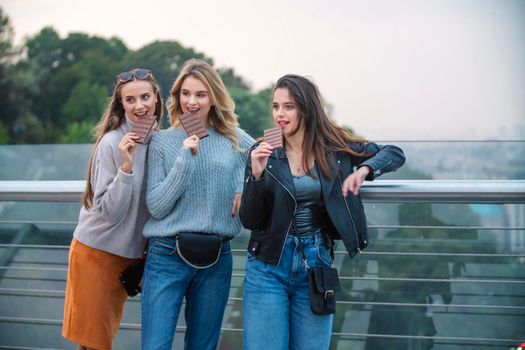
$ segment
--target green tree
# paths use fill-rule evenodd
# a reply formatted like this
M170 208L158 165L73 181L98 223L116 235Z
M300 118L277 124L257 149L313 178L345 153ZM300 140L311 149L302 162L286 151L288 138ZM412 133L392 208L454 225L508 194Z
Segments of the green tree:
M9 144L10 142L10 137L9 133L8 128L5 124L0 121L0 144Z
M101 95L107 96L115 80L115 72L120 62L129 51L118 38L105 39L80 33L71 33L65 39L61 39L53 28L47 27L26 42L27 59L19 65L20 70L27 72L33 77L27 98L31 101L31 113L37 116L46 132L35 142L55 142L64 131L71 118L72 104L77 103L84 108L96 101L83 115L89 118L99 118L101 114L93 112L100 110ZM83 82L82 89L86 90L86 86L91 86L90 93L80 96L77 85ZM70 95L75 91L75 98L80 98L74 103ZM95 96L89 95L95 88ZM28 130L25 126L18 130ZM99 87L104 87L104 93Z
M14 117L19 113L20 105L16 103L16 94L14 94L19 88L13 76L13 60L17 57L19 50L13 46L13 42L14 30L8 17L0 6L0 91L3 91L0 95L0 143L4 144L11 141L10 132Z
M4 12L0 6L0 65L10 62L12 58L16 56L19 52L13 45L14 30L10 22L9 18Z
M221 77L222 80L226 87L231 88L236 87L244 89L249 89L249 85L245 82L243 78L239 76L237 76L232 68L218 68L217 71Z
M79 121L68 124L66 131L58 138L58 143L93 143L94 139L93 130L97 123L93 121L87 121L77 122Z
M270 107L271 95L272 89L270 88L262 90L256 94L252 94L248 89L240 87L230 88L230 93L236 104L235 112L239 117L240 126L243 129L254 138L261 137L265 128L271 127L272 123Z
M197 52L190 48L186 48L176 41L156 41L143 47L136 51L130 51L121 67L121 71L129 70L137 67L150 69L153 73L160 86L163 97L167 95L174 80L178 75L183 65L188 59L193 58L203 59L212 64L214 63L203 54Z
M108 101L107 92L106 88L98 84L83 80L78 83L73 89L70 94L67 101L62 105L61 112L65 125L72 122L89 121L93 123L98 121L100 118Z
M29 144L42 143L42 140L46 140L46 135L50 135L48 131L51 125L47 125L41 122L37 116L33 114L29 111L24 111L23 113L17 116L13 123L11 132L11 136L14 140L14 143L23 144L27 143Z
M0 11L0 67L2 91L9 91L0 97L0 142L23 143L86 142L91 141L90 130L99 118L115 84L115 75L121 72L139 67L151 69L160 85L162 97L167 97L170 88L185 62L191 58L203 59L213 65L212 59L175 41L156 41L137 50L129 50L120 39L115 37L107 39L82 33L71 33L63 40L52 27L46 27L25 42L25 56L17 59L15 64L8 65L1 59L11 46L12 29L6 17ZM271 88L256 93L252 92L242 77L238 76L232 68L226 67L217 69L235 101L241 127L254 136L261 136L264 128L271 126L270 106ZM9 79L5 79L5 72L9 72Z

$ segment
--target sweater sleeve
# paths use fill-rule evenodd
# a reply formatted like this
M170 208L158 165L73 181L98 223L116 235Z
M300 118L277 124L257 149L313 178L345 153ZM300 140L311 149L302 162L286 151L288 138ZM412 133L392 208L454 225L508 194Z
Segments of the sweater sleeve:
M112 224L120 222L125 216L131 204L133 189L133 174L128 174L120 170L120 158L118 149L114 149L112 144L105 139L102 139L97 148L93 161L91 184L93 191L93 205L103 218Z
M146 203L151 216L157 219L161 219L167 216L173 209L176 202L184 192L195 169L195 161L190 149L183 148L182 144L164 143L162 137L162 133L155 134L150 144L148 156L148 174ZM165 168L171 163L173 163L167 174Z
M251 136L241 129L238 129L239 139L239 148L242 150L238 152L238 160L239 164L236 168L235 178L236 180L236 193L242 193L243 189L244 181L243 183L245 167L247 162L249 151L251 147L255 142L255 141Z

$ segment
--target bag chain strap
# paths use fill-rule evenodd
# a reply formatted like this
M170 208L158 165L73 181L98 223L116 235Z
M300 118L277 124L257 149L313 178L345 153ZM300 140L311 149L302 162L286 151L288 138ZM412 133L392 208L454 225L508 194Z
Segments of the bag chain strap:
M180 258L188 265L193 268L201 270L204 269L211 267L216 264L219 259L221 254L222 244L221 242L221 249L220 249L216 259L214 262L206 266L198 266L193 264L184 257L180 249L179 244L179 238L177 235L176 240L176 246L177 252Z

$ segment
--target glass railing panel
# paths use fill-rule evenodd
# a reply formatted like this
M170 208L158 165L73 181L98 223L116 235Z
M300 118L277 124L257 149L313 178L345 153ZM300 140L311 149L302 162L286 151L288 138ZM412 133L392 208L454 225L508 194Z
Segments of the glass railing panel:
M80 202L0 202L0 220L5 221L37 223L41 222L60 223L71 223L76 224L78 218L81 205Z
M490 141L384 141L397 145L403 149L407 159L406 165L401 168L397 173L386 174L384 178L413 179L456 180L525 179L525 160L523 156L525 149L525 141L521 140L509 141Z
M364 252L353 259L348 258L341 243L337 244L336 264L339 270L343 287L334 324L333 348L386 349L450 349L509 348L523 338L522 327L525 321L525 205L424 204L387 204L369 203L364 206L369 216L371 244Z
M40 224L29 221L6 221L0 215L0 331L2 335L0 345L7 346L46 347L60 349L72 349L71 343L62 339L60 334L64 300L65 280L67 268L67 246L71 238L71 234L74 224L60 224L49 222Z
M378 143L395 144L404 150L407 160L406 164L397 172L384 175L383 179L422 179L455 180L472 179L476 180L489 179L525 179L525 161L522 155L525 154L525 141L386 141L378 141ZM76 145L1 145L0 150L0 180L81 180L85 178L85 171L92 145L88 144Z
M0 180L76 180L85 179L86 167L90 154L92 146L88 144L68 145L59 144L57 145L0 145L0 163L2 166L0 169Z

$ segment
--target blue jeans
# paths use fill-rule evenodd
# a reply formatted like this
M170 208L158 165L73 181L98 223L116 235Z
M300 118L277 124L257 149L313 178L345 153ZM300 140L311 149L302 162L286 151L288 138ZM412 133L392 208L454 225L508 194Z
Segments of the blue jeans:
M329 348L333 318L333 315L317 316L311 312L309 301L308 276L303 263L301 252L298 246L298 237L289 235L286 241L279 266L267 264L248 253L243 301L244 327L244 349L249 350L267 349L278 350L317 350ZM301 236L309 267L324 266L331 266L331 259L328 249L324 246L321 234Z
M148 242L148 250L142 285L142 332L141 337L143 350L171 350L177 322L183 300L186 299L185 314L186 325L185 342L185 350L213 350L217 348L224 311L227 303L231 281L232 267L232 256L229 242L223 245L222 252L218 262L210 268L199 270L190 267L180 259L176 251L175 238L150 238Z

